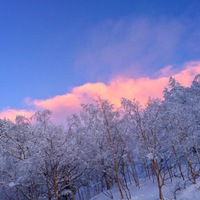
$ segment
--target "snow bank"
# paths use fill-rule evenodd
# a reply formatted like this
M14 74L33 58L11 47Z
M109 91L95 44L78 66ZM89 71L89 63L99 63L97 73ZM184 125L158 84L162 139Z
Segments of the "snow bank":
M131 195L131 199L129 200L159 200L158 189L156 183L153 184L151 180L147 180L143 179L144 180L140 180L140 189L135 187L134 185L129 185ZM186 187L186 189L181 188L181 190L177 192L177 200L200 200L200 178L197 183L198 184L191 184ZM163 187L163 191L165 199L168 200L172 200L176 198L174 198L174 194L176 187L176 186L179 180L175 181L171 184L168 183L167 185ZM114 187L111 191L114 200L121 200L120 194L119 193L117 187ZM110 200L111 198L102 193L92 198L91 200Z

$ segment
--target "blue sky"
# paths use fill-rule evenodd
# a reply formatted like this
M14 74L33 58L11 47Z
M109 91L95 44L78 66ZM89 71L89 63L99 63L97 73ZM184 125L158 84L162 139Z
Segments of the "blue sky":
M27 99L36 100L42 100L68 93L75 87L92 82L101 82L107 84L113 77L124 76L131 78L148 77L155 78L160 70L167 66L173 66L173 70L178 70L182 68L185 62L200 61L200 13L199 15L200 4L199 0L118 0L24 0L14 1L12 0L0 1L0 79L1 89L0 112L10 108L15 109L30 109L30 105L27 104Z

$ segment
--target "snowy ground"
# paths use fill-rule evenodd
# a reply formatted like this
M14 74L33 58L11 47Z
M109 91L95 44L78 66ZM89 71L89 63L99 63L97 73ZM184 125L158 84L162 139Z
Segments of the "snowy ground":
M143 180L145 179L141 180L140 189L135 187L136 186L129 186L131 194L131 200L159 200L158 195L158 189L156 183L154 184L149 180ZM194 185L189 183L186 187L186 189L179 190L176 192L177 196L177 200L200 200L200 180L199 178L197 184ZM166 185L163 189L164 196L166 200L173 200L175 199L174 194L175 189L180 187L178 187L178 185L184 188L184 184L180 183L177 179L176 184L174 180L173 184L170 183ZM102 194L96 196L91 199L92 200L110 200L111 198L102 193ZM120 195L116 187L112 189L113 200L121 200Z

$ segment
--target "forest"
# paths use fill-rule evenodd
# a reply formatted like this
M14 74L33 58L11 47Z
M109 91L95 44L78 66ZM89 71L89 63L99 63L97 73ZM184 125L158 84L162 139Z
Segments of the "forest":
M173 78L169 78L169 82L164 90L162 99L155 99L149 98L147 105L143 106L135 99L121 99L121 107L116 107L107 100L99 97L89 104L82 105L80 112L72 114L66 118L64 125L57 125L51 119L51 110L37 111L30 119L23 116L17 116L14 123L7 119L0 119L0 188L1 200L87 200L102 192L112 199L111 188L117 187L122 199L131 199L130 187L141 187L140 178L147 178L157 185L159 199L164 200L163 187L167 181L173 182L177 178L183 181L174 190L174 199L176 199L176 191L181 190L185 183L195 184L200 175L200 75L196 75L190 87L184 87Z

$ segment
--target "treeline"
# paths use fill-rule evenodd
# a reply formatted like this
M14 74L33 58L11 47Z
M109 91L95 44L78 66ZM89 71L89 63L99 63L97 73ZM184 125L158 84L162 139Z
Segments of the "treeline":
M164 199L162 189L167 180L172 182L178 178L184 182L189 181L196 185L196 180L200 175L200 75L197 75L190 87L183 87L171 77L168 86L163 92L164 100L149 99L147 106L144 108L135 100L122 99L120 108L116 108L106 100L99 98L92 104L82 105L82 109L79 114L74 114L67 118L65 126L59 126L54 124L50 119L51 112L47 110L37 112L29 119L22 116L17 116L15 123L5 119L0 119L0 198L4 200L37 200L42 199L55 200L69 200L67 199L88 200L93 196L102 192L108 195L112 198L112 194L110 189L114 186L118 188L122 199L131 199L130 191L130 187L140 187L140 178L145 177L151 179L158 187L158 193L160 200Z

